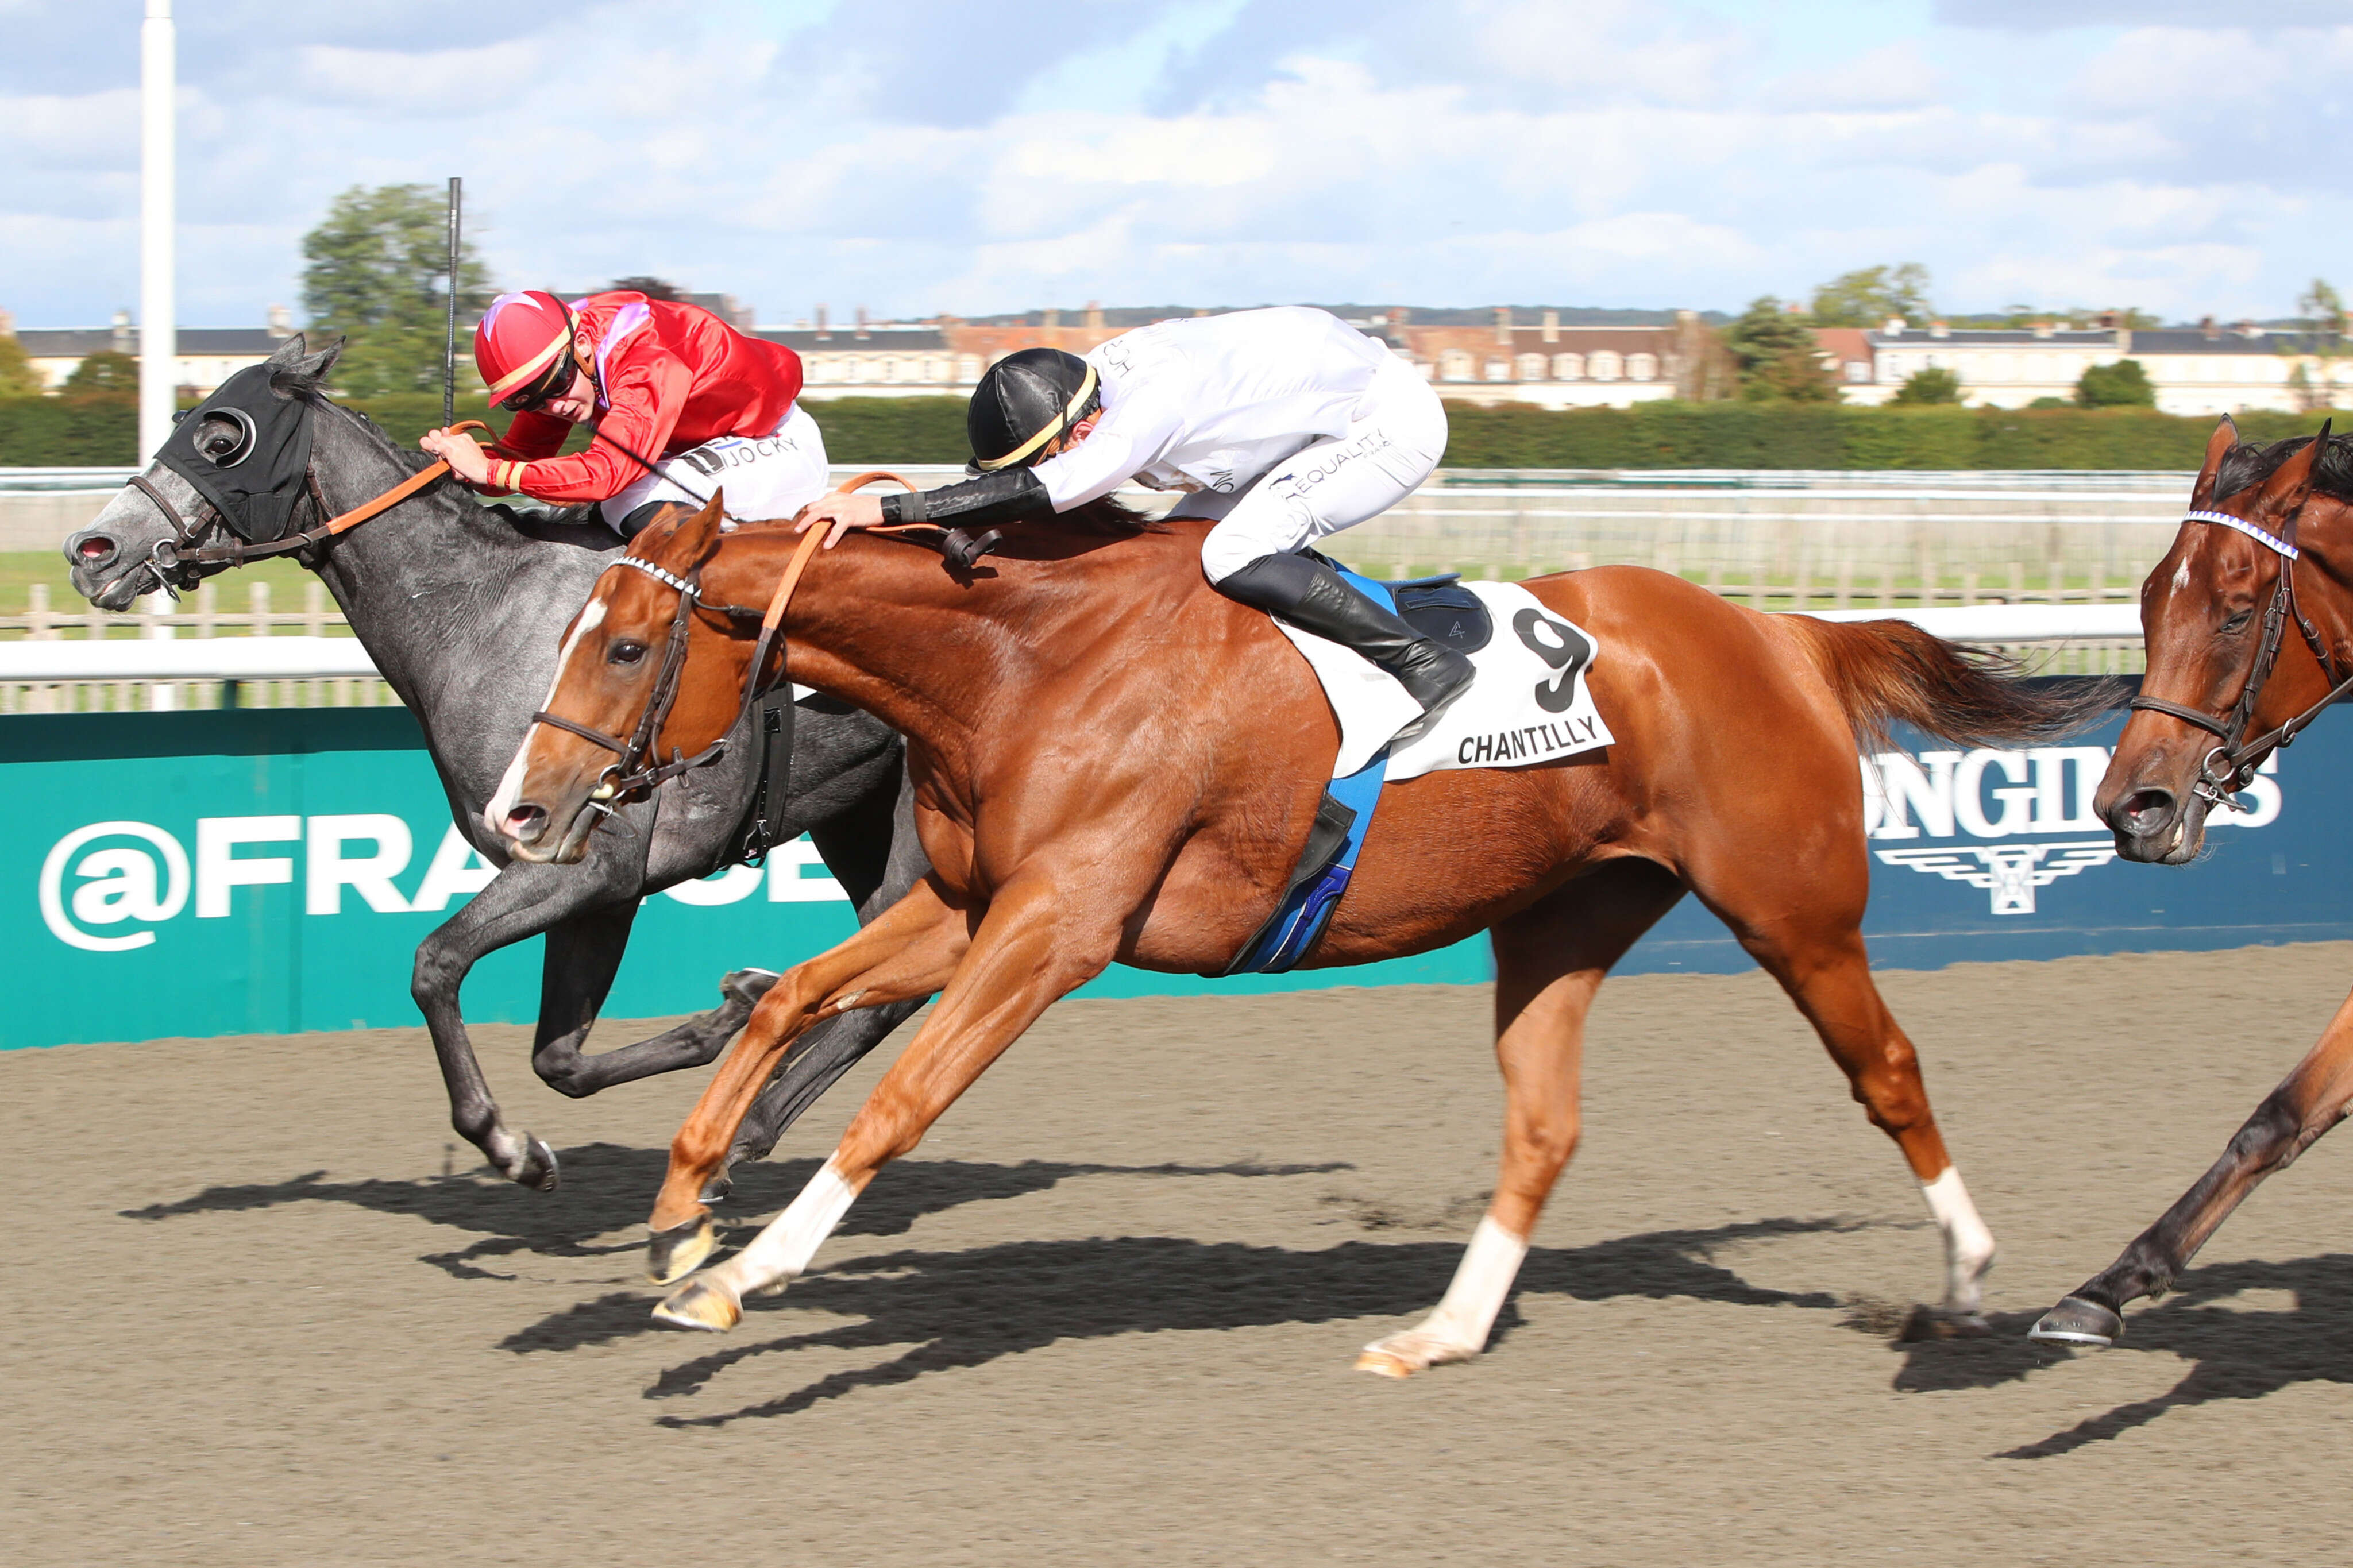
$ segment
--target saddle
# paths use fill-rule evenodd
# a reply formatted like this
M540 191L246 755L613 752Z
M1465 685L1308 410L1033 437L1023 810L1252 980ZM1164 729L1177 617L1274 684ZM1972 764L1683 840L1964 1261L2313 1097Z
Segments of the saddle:
M1396 602L1397 614L1418 633L1467 657L1484 647L1493 637L1492 616L1483 602L1461 584L1459 574L1451 573L1424 577L1384 582Z

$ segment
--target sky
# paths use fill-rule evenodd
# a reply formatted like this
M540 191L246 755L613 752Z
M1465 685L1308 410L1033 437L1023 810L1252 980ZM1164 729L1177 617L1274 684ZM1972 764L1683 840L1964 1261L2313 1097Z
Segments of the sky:
M180 320L186 325L258 324L271 302L300 306L301 238L345 187L466 178L470 230L501 285L586 288L631 273L737 296L766 324L865 308L881 319L1103 304L1239 305L1293 300L1737 309L1760 294L1800 297L1840 271L1881 263L1926 263L1940 310L2134 305L2170 319L2282 317L2316 276L2353 290L2353 197L2331 154L2346 139L2353 35L2342 0L654 0L554 6L502 0L183 0L179 36ZM138 299L138 0L0 0L0 302L26 328L100 323Z

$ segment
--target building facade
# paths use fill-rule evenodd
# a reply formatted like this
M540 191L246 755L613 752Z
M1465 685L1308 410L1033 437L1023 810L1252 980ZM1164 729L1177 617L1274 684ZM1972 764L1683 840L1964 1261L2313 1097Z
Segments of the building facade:
M1868 380L1844 389L1851 403L1884 404L1911 374L1927 369L1949 370L1959 377L1964 402L1981 406L2024 407L2046 397L2072 401L2076 383L2087 369L2130 359L2139 363L2153 385L2159 411L2184 416L2217 416L2243 409L2292 410L2326 405L2353 386L2353 355L2341 337L2278 332L2249 323L2223 329L2210 321L2194 328L2140 329L2114 326L2073 330L2049 322L2021 329L1954 329L1938 322L1918 327L1893 318L1882 329L1867 333L1874 363Z
M205 397L237 370L266 361L294 331L286 307L272 306L266 327L238 328L180 327L175 337L176 382L180 397ZM86 358L95 353L112 352L137 357L141 333L126 311L118 311L111 327L30 330L15 332L45 391L60 390Z

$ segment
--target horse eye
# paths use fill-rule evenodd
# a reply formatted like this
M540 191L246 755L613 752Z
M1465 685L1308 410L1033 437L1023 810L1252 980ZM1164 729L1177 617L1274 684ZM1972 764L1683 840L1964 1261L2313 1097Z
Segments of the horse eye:
M2235 634L2244 629L2251 621L2253 613L2252 608L2247 608L2240 611L2229 617L2221 627L2221 632L2224 635Z
M620 665L632 665L641 661L647 650L646 645L634 640L624 639L614 642L610 647L607 655L608 662Z

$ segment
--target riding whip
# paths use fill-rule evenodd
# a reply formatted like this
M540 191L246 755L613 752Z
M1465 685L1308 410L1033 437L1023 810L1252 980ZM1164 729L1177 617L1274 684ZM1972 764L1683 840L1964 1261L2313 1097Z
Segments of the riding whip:
M454 424L454 379L459 285L459 258L462 180L453 176L448 182L447 234L448 290L445 347L444 429Z

